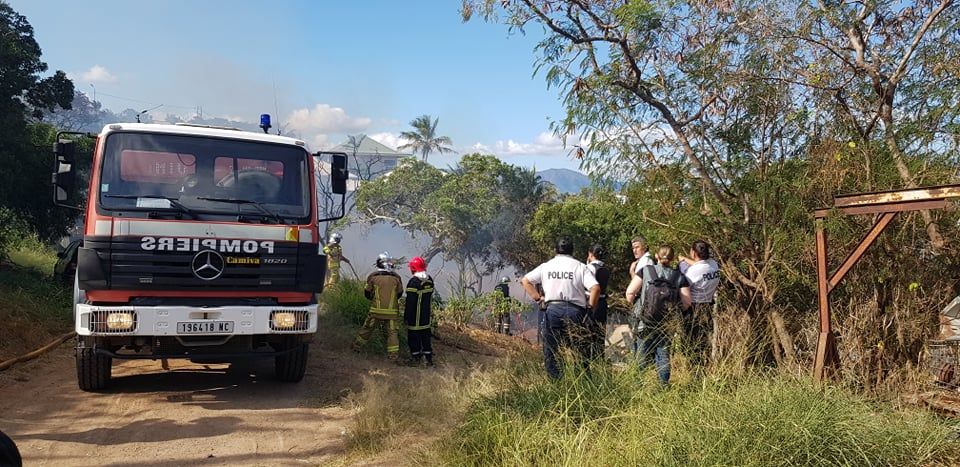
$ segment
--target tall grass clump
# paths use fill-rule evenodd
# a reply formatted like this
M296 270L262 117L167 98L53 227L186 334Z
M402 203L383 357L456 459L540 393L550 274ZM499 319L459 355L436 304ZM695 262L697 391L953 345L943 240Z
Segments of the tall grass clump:
M599 466L674 465L751 465L755 466L790 465L841 466L880 465L926 465L956 456L957 446L947 439L952 429L926 412L897 410L888 405L871 403L846 390L831 387L819 388L806 380L780 374L749 373L737 378L712 378L660 388L652 378L645 378L631 370L620 372L595 367L589 374L569 370L561 381L549 382L538 367L521 368L503 382L502 390L473 404L459 430L443 442L443 461L457 465L586 465Z
M412 377L377 375L364 377L364 390L347 396L344 404L353 411L353 424L348 433L348 443L351 449L364 454L372 454L422 443L423 439L431 439L454 430L471 403L490 390L490 373L478 368L464 371L456 370L425 372L418 372Z
M341 317L355 325L361 325L367 316L370 304L364 295L365 282L354 279L341 279L337 284L325 287L320 297L320 301L325 307L328 313L332 313Z

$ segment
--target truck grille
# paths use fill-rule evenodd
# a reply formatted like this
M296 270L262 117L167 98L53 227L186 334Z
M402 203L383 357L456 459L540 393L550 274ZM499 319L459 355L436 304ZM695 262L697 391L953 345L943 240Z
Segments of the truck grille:
M298 242L275 242L273 254L217 253L223 261L217 265L220 272L206 277L196 272L195 260L202 261L197 251L143 251L140 237L114 237L108 242L85 242L86 247L95 249L106 269L110 289L165 290L234 290L255 288L267 291L282 290L292 290L296 288Z

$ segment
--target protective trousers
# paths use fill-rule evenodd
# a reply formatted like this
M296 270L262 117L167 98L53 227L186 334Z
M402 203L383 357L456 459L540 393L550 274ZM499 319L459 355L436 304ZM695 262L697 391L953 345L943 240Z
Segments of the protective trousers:
M496 332L509 335L510 333L511 321L511 317L509 313L502 313L497 316L497 325Z
M340 278L340 267L339 263L330 262L332 263L328 266L327 275L325 286L333 285L338 283Z
M552 302L547 305L544 327L544 347L543 345L545 367L548 374L551 378L558 379L562 376L562 370L558 360L561 348L568 348L579 354L576 342L578 338L582 338L586 331L582 324L585 313L584 309L567 302ZM578 354L575 358L580 358Z
M431 328L424 329L412 330L408 329L408 343L411 354L411 358L415 361L420 361L421 358L425 358L428 364L433 364L433 355L431 339Z
M369 340L375 328L383 325L386 329L386 335L387 339L386 346L388 357L394 358L398 355L399 349L399 338L398 330L399 328L398 317L391 318L383 316L379 316L371 313L366 319L355 341L354 346L358 348L366 344Z

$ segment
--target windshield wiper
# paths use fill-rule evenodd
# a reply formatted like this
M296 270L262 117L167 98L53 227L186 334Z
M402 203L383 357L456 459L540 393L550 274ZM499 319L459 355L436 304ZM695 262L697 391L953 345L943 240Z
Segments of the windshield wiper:
M240 205L245 204L254 206L258 210L267 217L271 217L281 224L285 224L284 219L276 213L271 211L261 203L253 200L230 198L204 197L199 197L196 199L217 202L232 203Z
M137 199L141 198L152 199L163 199L168 201L172 207L190 216L194 219L198 219L198 216L196 212L179 202L178 198L170 197L162 195L103 195L108 198L131 199ZM150 209L171 209L169 208L147 208Z

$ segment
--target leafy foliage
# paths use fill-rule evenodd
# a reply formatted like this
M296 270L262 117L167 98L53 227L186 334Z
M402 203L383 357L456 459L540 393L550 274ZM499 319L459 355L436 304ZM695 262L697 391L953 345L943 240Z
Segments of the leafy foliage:
M41 50L33 36L33 30L26 18L18 14L5 2L0 1L0 207L5 209L7 217L14 216L45 238L62 233L71 221L71 215L54 208L49 196L40 196L41 193L50 193L49 183L52 164L51 149L55 131L52 127L36 123L44 114L57 108L70 108L74 93L73 84L61 70L48 77L41 77L48 67L41 59ZM23 226L3 226L6 231L15 231Z

